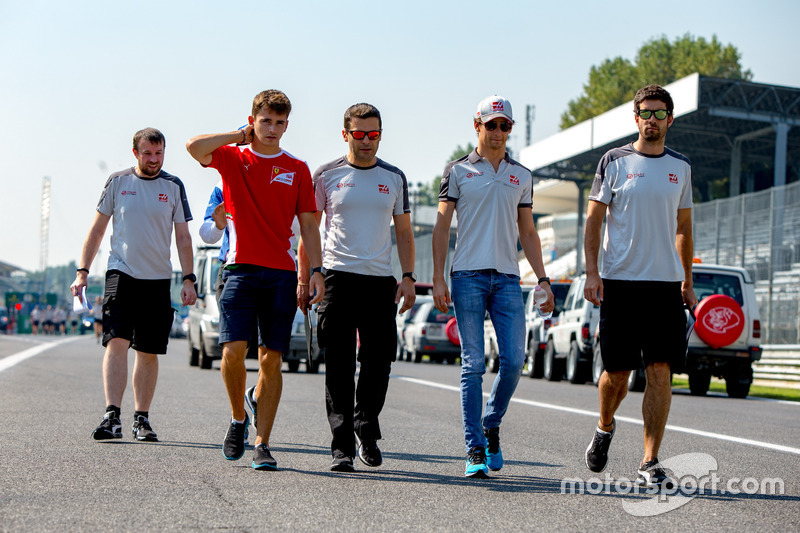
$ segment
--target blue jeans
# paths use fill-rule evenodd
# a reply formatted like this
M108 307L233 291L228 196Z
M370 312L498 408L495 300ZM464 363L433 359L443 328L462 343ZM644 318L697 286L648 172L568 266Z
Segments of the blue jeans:
M499 427L518 383L524 363L525 318L519 276L500 273L495 270L479 270L475 271L456 271L451 274L451 290L461 343L461 394L462 416L466 448L467 452L475 446L486 447L487 443L483 430ZM486 370L484 347L484 320L487 310L495 328L498 345L500 367L484 411L483 406L482 378Z

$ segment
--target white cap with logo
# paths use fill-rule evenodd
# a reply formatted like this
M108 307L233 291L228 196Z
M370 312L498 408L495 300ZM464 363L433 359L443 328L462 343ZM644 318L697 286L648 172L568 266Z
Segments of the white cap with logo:
M512 109L510 102L502 96L492 95L482 100L478 105L477 111L475 115L475 119L485 123L500 117L505 118L513 124Z

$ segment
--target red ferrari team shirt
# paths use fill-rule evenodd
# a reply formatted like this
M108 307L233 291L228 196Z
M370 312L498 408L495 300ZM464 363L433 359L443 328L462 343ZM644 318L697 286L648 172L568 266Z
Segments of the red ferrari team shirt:
M212 152L212 161L208 166L218 170L222 178L230 242L227 264L249 264L283 270L296 270L296 265L291 251L292 225L293 218L301 213L315 211L316 207L310 171L306 163L284 151L274 155L262 155L247 147L240 149L234 146L224 146Z

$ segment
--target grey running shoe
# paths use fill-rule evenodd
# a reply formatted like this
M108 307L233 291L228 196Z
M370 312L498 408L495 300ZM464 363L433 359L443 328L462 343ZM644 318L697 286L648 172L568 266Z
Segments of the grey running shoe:
M100 440L117 439L122 438L122 426L119 418L114 411L108 411L104 414L104 418L100 425L93 431L92 436L94 440Z
M246 390L245 396L245 400L247 407L251 410L252 414L252 419L253 427L257 429L257 403L255 395L255 386L254 386Z
M358 447L358 451L357 451L359 459L366 465L372 467L379 467L382 463L382 454L375 440L366 440L362 441L356 434L356 439Z
M241 458L244 453L247 436L247 428L249 425L249 417L247 414L243 423L231 422L223 443L223 454L227 460L237 460Z
M594 433L593 438L588 447L585 454L585 461L588 468L593 472L599 473L603 471L606 467L608 459L608 450L616 429L616 421L612 418L612 432L601 431L598 427Z
M353 461L351 457L344 455L344 453L338 451L333 454L333 459L330 466L330 471L341 472L354 472Z
M675 487L675 483L660 464L657 458L656 458L639 466L636 484L651 488L655 488L671 490Z
M136 441L158 442L157 434L151 428L148 418L139 415L135 417L132 427L132 433Z
M265 444L260 444L255 446L253 460L251 465L253 469L260 470L277 470L277 462L272 456L268 448Z

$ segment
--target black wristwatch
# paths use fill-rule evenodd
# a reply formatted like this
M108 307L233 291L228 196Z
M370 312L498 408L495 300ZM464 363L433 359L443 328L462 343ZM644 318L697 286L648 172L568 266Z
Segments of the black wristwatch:
M551 286L551 281L549 277L545 276L538 279L537 283L540 285L544 282L547 282L549 286L550 284Z
M413 282L417 282L417 278L414 272L406 272L402 274L402 278L406 278L406 277L410 278Z
M312 276L314 273L318 273L323 274L322 270L324 269L321 267L315 267L313 268L312 269Z
M183 281L187 281L188 280L192 282L192 283L196 283L197 281L196 275L193 273L191 273L182 277Z

